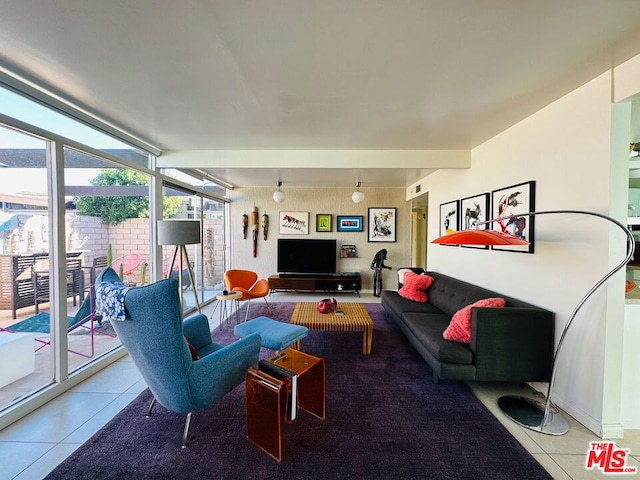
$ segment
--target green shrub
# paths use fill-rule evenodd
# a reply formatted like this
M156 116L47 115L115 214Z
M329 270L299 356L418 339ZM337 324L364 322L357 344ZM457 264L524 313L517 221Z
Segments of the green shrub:
M102 222L115 225L129 218L149 218L149 200L147 196L123 196L88 196L76 197L75 201L78 214L97 217L101 218ZM148 186L148 176L130 169L115 168L113 169L103 169L90 183L95 186ZM177 213L181 202L179 197L163 197L163 218L170 218Z

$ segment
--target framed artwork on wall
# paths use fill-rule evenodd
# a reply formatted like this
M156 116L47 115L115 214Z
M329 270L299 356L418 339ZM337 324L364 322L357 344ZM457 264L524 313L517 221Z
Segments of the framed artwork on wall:
M479 223L490 219L488 218L490 207L490 197L488 192L474 196L461 199L460 211L461 215L461 223L460 230L465 230L474 229L483 230L487 228L489 224L479 225ZM488 246L474 245L462 245L463 247L484 249L488 249Z
M279 233L284 234L305 235L309 233L309 212L291 211L283 211L279 213Z
M337 218L337 232L363 232L363 216L348 216L339 215Z
M357 252L356 245L341 245L340 257L343 258L356 258L357 256Z
M460 200L454 200L440 205L439 228L439 236L444 236L442 235L453 233L459 230L459 216Z
M316 214L316 232L332 232L332 214Z
M368 210L368 242L396 242L396 213L397 209L394 207L370 207Z
M528 241L531 244L523 246L492 246L492 249L497 250L513 251L527 253L534 253L534 217L524 216L518 216L518 214L535 211L535 181L530 181L492 191L491 198L492 206L491 215L491 219L499 219L491 225L494 230L511 234ZM505 217L516 215L512 218L505 218Z

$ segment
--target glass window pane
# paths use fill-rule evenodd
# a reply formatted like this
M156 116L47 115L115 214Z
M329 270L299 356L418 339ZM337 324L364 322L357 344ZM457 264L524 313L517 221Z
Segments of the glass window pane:
M148 168L149 160L148 154L125 143L113 137L92 128L72 118L42 105L7 89L0 87L0 105L2 105L2 113L40 128L75 141L133 163Z
M224 289L223 276L225 269L225 249L226 245L225 236L225 203L209 199L203 199L203 210L202 214L203 222L203 245L204 257L203 261L204 275L204 286L203 298L212 298Z
M66 242L68 255L79 252L82 259L83 289L86 295L93 295L91 289L97 275L109 263L125 282L133 286L148 283L149 275L150 249L148 175L116 166L84 152L65 148L65 193L67 197L67 219ZM107 319L93 318L93 325L90 318L83 328L69 334L69 344L81 343L92 337L93 346L89 348L90 356L82 357L88 351L77 349L81 355L69 353L69 370L72 371L82 366L92 359L121 345ZM77 308L69 314L76 314Z
M178 180L211 193L211 194L226 198L228 196L226 188L211 182L205 179L190 174L177 169L162 169L161 173L167 176Z
M49 241L46 157L46 141L0 126L0 222L0 410L5 409L53 382L53 363L52 348L50 344L49 285L47 275L49 256ZM11 358L3 358L4 352L10 352ZM38 283L38 288L34 288L34 278Z
M225 239L224 203L209 199L165 185L163 193L164 201L164 219L200 219L202 228L201 237L203 243L196 245L187 245L186 249L193 272L198 301L201 305L215 298L217 294L223 290L223 277L225 261ZM174 277L178 279L178 272L180 268L178 255L172 266L175 246L163 246L163 273L165 277L171 270ZM195 308L195 300L192 288L185 265L183 269L183 285L188 285L184 289L184 312L190 312Z

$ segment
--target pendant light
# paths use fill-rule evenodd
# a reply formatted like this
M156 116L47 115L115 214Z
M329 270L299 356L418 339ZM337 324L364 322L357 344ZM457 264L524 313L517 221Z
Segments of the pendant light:
M352 201L355 203L359 203L363 201L365 197L364 193L359 190L361 184L359 180L356 180L355 185L357 190L353 192L352 197Z
M273 200L278 203L282 203L285 199L285 194L281 190L282 181L277 180L277 185L278 189L273 193Z

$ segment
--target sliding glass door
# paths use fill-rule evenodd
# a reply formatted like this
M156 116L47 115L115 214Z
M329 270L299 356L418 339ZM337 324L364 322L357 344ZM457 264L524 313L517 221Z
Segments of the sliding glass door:
M201 232L201 243L188 246L189 261L194 273L193 282L185 286L185 314L195 310L195 294L202 305L210 301L223 289L222 279L226 264L226 190L178 171L171 171L172 178L152 169L156 159L151 155L0 87L0 429L31 410L40 398L50 398L64 391L80 379L122 355L121 345L108 320L101 318L94 309L94 282L101 270L110 264L128 285L143 285L155 280L151 274L171 275L173 246L163 246L163 256L157 255L151 244L153 218L197 219ZM162 212L153 212L153 198L163 193Z
M163 192L163 214L165 219L184 219L199 220L201 229L201 243L196 245L186 245L190 264L194 275L195 284L184 288L185 313L193 311L195 307L194 291L201 305L211 301L224 289L223 282L223 276L225 268L225 202L191 189L184 185L165 180ZM163 246L163 275L167 276L171 270L171 263L175 246ZM176 262L173 266L173 277L177 276L179 267Z
M150 261L149 174L120 165L117 158L99 151L66 145L58 138L46 139L0 125L0 248L0 360L2 364L0 379L0 411L32 395L55 381L57 364L65 367L63 378L118 347L120 343L108 320L101 318L95 310L93 286L96 276L109 263L129 285L137 285L149 282ZM65 357L64 363L56 354L58 344Z
M54 374L51 340L51 320L48 301L49 291L48 274L49 264L49 224L50 206L47 187L47 140L26 133L0 126L0 305L0 410L17 402L53 382Z
M65 245L67 257L80 257L82 265L82 296L86 301L77 303L78 307L68 311L69 327L68 341L70 346L68 357L69 372L73 371L100 355L110 351L120 345L109 321L96 315L93 300L95 279L105 266L111 266L126 284L133 286L149 283L151 257L149 207L149 175L111 162L97 154L76 148L64 147L64 169L66 205L65 212Z

